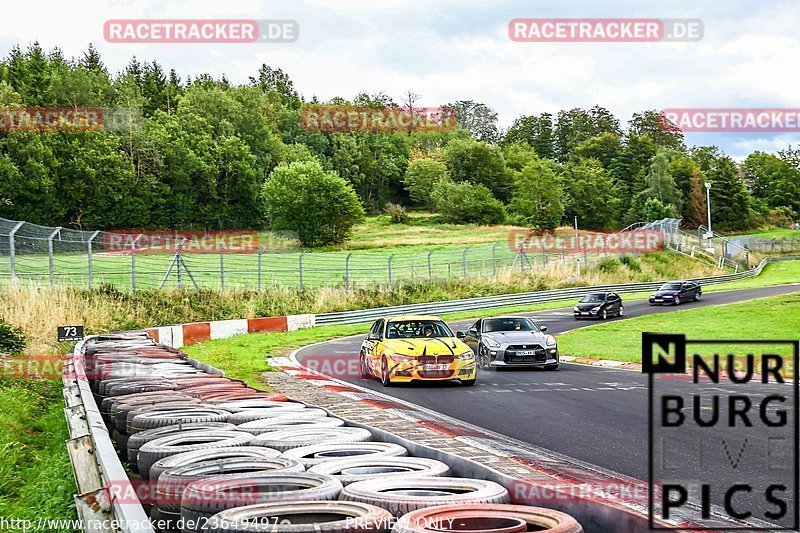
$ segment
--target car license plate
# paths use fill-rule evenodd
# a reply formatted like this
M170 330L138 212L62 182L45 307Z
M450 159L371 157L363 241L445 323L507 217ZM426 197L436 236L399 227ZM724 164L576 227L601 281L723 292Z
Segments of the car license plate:
M422 366L425 371L445 371L449 369L449 365L447 364L426 364Z
M531 356L536 354L535 350L526 350L524 351L520 351L516 352L517 356Z
M657 302L661 302L664 300L661 298L655 298L654 301Z

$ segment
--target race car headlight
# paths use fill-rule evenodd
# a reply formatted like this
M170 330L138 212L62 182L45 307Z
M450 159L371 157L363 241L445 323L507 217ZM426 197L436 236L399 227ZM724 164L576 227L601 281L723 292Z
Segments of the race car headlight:
M484 337L484 341L488 346L493 348L497 348L501 346L501 343L489 337Z
M455 356L455 359L462 360L468 360L474 358L474 355L472 351L470 351Z
M555 347L557 344L556 339L552 335L548 335L546 338L546 346L551 347Z
M580 310L578 306L575 306L573 309L574 312L579 312Z
M406 362L415 360L416 358L412 356L408 356L400 354L387 354L389 358L396 362Z

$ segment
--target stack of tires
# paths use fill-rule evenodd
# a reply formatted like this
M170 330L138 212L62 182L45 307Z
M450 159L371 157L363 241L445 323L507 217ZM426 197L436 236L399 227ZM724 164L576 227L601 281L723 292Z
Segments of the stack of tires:
M284 395L265 392L224 376L212 368L188 359L184 353L156 343L144 335L124 334L96 336L84 344L84 363L93 393L121 457L147 489L138 491L157 531L190 533L229 532L317 533L355 531L414 533L452 531L515 533L533 531L580 533L583 528L569 516L549 509L511 505L508 491L501 485L487 480L453 477L447 464L435 460L410 456L407 449L397 444L374 441L370 430L347 426L343 420L329 416L325 410L290 401Z

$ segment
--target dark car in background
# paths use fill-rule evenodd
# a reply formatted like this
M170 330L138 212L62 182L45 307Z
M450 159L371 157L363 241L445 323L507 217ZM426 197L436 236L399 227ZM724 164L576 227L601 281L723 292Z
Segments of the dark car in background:
M456 334L475 352L480 368L487 369L522 367L539 367L549 370L556 370L560 364L556 339L552 335L546 334L547 326L537 326L530 318L522 316L501 316L477 320L466 332L460 331Z
M700 300L702 295L702 289L699 284L691 281L673 281L665 283L654 293L649 298L650 305L678 305L685 302Z
M587 294L573 307L574 319L589 318L595 318L606 319L611 316L622 316L624 313L624 308L622 300L618 294L611 292L598 292Z

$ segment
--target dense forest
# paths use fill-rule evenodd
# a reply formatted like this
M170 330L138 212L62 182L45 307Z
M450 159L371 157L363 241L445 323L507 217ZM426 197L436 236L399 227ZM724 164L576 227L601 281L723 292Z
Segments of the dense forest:
M601 106L518 117L506 132L498 129L497 116L486 103L456 100L438 104L453 111L459 126L452 130L327 132L302 129L300 115L306 105L383 107L419 105L423 98L407 90L397 101L385 94L360 94L349 100L340 97L325 102L303 96L283 70L263 64L243 86L202 73L184 80L155 61L144 62L134 57L122 72L110 73L96 49L90 46L80 58L67 59L58 48L48 52L35 43L26 49L14 48L0 63L0 108L41 107L127 109L141 117L131 127L100 131L0 131L0 216L42 224L89 229L132 228L252 228L301 229L301 241L310 245L341 241L365 214L416 206L432 209L446 222L511 223L547 230L577 216L586 228L617 228L634 221L677 216L693 227L705 221L705 182L712 182L711 198L715 229L734 230L789 220L800 213L800 149L789 147L775 154L754 152L740 164L713 146L687 147L679 129L663 127L661 115L653 109L634 114L626 125Z

